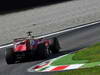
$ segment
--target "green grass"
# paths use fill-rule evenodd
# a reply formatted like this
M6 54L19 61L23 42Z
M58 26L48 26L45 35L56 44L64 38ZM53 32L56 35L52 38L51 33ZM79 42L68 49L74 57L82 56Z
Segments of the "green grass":
M100 43L98 43L94 45L79 51L74 54L72 58L73 61L77 61L88 60L87 63L92 63L87 66L93 65L92 62L97 62L94 64L98 64L96 63L100 62ZM100 67L98 66L90 68L76 69L78 70L72 70L64 72L60 72L55 75L100 75Z
M79 69L68 71L64 72L60 72L55 75L100 75L100 67L93 67L91 68Z
M100 61L100 43L98 43L93 46L88 47L90 48L86 48L75 53L75 54L72 59L75 60L88 60L88 62L96 62Z
M67 55L58 60L54 61L51 65L53 66L57 65L55 66L60 65L64 65L77 64L81 64L87 62L87 60L73 60L72 57L76 54L70 54L68 55ZM62 63L62 61L63 61L63 62Z

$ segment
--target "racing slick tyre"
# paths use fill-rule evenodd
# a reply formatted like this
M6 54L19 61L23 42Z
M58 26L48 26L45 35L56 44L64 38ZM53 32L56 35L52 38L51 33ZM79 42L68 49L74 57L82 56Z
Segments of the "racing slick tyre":
M44 59L48 57L49 57L50 53L49 54L49 49L46 47L44 43L40 44L39 44L36 51L36 55L34 55L38 58L36 59Z
M10 48L6 48L5 53L5 59L8 65L9 64L14 64L15 62L15 56L13 50L13 48L9 47Z
M58 40L55 36L53 39L53 44L49 46L51 47L49 47L52 53L54 54L58 53L60 49L60 45Z

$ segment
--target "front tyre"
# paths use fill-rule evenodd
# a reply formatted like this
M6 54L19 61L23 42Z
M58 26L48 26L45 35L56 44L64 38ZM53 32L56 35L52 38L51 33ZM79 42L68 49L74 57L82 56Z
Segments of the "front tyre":
M15 62L15 56L13 50L13 48L9 47L10 48L6 48L5 53L5 59L8 65L9 64L14 64Z

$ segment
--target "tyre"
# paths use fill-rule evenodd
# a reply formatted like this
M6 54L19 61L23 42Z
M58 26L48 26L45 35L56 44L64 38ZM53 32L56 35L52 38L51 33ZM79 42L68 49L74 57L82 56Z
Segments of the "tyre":
M53 54L54 54L58 53L60 49L60 45L58 40L55 36L53 39L53 41L52 45L50 45L49 49L50 49Z
M6 47L5 53L5 57L7 64L14 64L15 62L15 56L13 50L13 48L11 47L7 48Z
M36 58L37 59L44 59L48 57L49 57L49 49L45 46L44 42L43 44L39 44L35 53L36 55L35 54Z

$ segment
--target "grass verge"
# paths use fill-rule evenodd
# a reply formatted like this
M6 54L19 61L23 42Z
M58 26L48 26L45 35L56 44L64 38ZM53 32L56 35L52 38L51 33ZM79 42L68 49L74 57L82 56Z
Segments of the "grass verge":
M88 60L87 63L100 62L100 43L98 43L94 45L87 48L81 50L75 53L72 58L72 61L77 61ZM100 75L100 67L98 66L90 68L76 69L78 70L72 70L64 72L60 72L55 75Z

